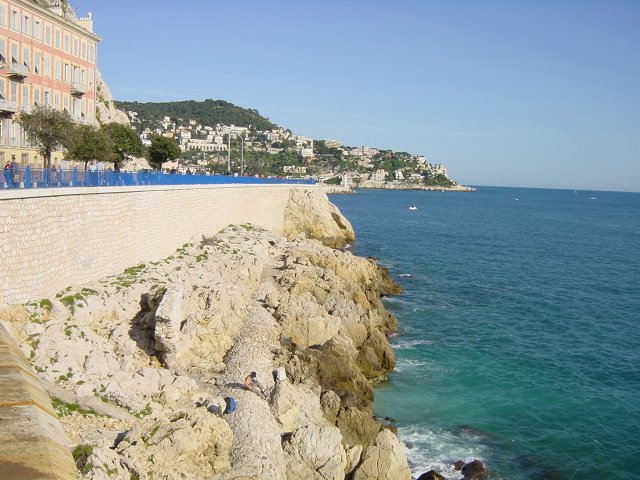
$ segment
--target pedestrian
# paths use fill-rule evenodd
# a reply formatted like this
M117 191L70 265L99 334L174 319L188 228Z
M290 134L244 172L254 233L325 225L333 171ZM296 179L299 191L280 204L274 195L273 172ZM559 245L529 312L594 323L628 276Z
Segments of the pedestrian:
M265 389L258 380L256 372L252 372L245 378L244 385L245 389L253 392L261 397L265 398Z
M11 184L15 187L19 186L18 185L18 172L15 155L11 156L10 172Z
M5 182L8 189L12 186L12 169L11 162L7 161L4 166L4 170Z

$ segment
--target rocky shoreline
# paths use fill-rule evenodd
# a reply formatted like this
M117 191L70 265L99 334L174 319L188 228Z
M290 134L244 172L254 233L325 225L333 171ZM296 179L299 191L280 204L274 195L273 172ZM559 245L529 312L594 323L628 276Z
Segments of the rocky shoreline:
M85 285L68 287L52 298L3 309L0 319L20 345L52 397L83 479L215 478L298 479L411 479L407 460L392 427L385 426L372 415L373 385L384 380L396 361L385 335L397 329L397 320L384 308L380 297L402 292L383 267L338 248L354 240L351 225L322 194L305 192L292 196L285 220L286 238L246 225L230 226L217 234L183 246L166 259L130 267L121 274ZM243 388L243 380L253 370L266 389L264 397ZM237 410L217 416L209 406L224 403L225 396L235 398Z

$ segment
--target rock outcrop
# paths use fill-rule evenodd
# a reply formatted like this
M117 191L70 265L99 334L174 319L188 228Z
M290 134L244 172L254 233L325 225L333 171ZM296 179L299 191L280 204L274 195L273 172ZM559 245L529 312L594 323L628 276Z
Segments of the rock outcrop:
M111 92L101 76L100 72L96 69L96 117L99 123L103 125L114 122L129 125L130 123L127 114L120 110L116 109Z
M22 349L59 400L55 403L70 440L85 451L79 465L84 478L183 478L332 479L411 478L400 442L372 414L373 384L384 379L396 362L385 336L398 325L379 298L401 292L386 270L373 261L322 245L319 239L333 247L353 241L353 231L337 210L317 211L317 222L294 218L308 208L326 208L326 197L305 194L292 198L287 239L249 225L231 226L197 244L186 244L165 260L130 267L120 275L61 291L56 298L25 305L20 315L12 314L8 322L22 342ZM242 388L246 375L254 371L265 390L253 392ZM224 399L234 397L238 409L222 415Z
M301 234L307 238L320 240L327 246L335 248L342 248L355 240L354 231L350 223L335 206L328 201L325 193L317 190L292 189L289 201L285 213L284 232L289 238Z

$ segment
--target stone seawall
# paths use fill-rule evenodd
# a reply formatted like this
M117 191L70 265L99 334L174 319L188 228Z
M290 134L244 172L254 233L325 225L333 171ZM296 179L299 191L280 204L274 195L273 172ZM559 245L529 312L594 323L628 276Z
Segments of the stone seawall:
M0 323L0 446L0 478L7 480L48 480L67 480L76 479L78 475L73 459L66 445L67 439L49 399L38 378L33 372L30 364L6 329Z
M210 235L230 224L252 223L275 233L283 233L284 212L292 187L288 185L216 185L217 186L124 187L26 190L0 192L0 304L14 304L47 297L64 286L83 283L117 273L134 264L164 257L186 242L201 239L203 234Z

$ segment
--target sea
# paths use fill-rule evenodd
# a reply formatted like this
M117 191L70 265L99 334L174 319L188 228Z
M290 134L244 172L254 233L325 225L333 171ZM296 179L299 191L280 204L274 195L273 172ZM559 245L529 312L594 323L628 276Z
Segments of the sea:
M640 479L640 194L596 191L482 187L473 193L410 191L359 190L353 195L330 195L331 200L351 222L356 232L355 254L375 257L405 289L402 295L385 298L386 307L399 318L399 333L390 339L398 362L388 381L375 389L375 414L393 419L407 453L414 476L434 468L450 480L462 478L452 467L453 462L480 459L490 471L489 479Z

